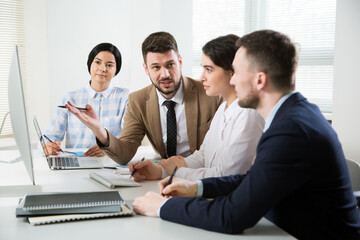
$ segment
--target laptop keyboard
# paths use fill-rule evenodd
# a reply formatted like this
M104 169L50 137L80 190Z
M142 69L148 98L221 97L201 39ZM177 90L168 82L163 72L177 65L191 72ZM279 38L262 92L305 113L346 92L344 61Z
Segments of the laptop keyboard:
M78 157L55 157L57 158L53 158L54 162L54 167L79 167L79 162L77 158Z

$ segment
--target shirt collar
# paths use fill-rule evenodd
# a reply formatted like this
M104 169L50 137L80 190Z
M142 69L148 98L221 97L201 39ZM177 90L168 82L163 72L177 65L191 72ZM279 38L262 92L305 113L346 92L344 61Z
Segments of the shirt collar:
M167 99L160 93L158 89L156 89L156 91L159 101L159 105L162 106L163 102L167 100L171 100L177 103L178 104L183 104L184 98L184 94L183 85L182 82L178 90L175 95L171 99Z
M89 83L85 88L86 90L89 94L91 98L94 98L98 95L96 94L98 93L102 94L104 98L105 98L109 97L111 93L113 90L114 87L111 82L108 87L108 88L101 92L97 92L90 86L90 80Z
M231 120L232 116L234 116L234 113L237 111L239 107L238 103L239 99L238 98L232 102L227 108L224 112L224 117L226 122ZM225 102L224 105L224 109L226 105L226 104Z
M295 93L295 91L293 91L285 95L277 102L273 108L265 121L264 132L269 128L277 112L282 105L289 97Z

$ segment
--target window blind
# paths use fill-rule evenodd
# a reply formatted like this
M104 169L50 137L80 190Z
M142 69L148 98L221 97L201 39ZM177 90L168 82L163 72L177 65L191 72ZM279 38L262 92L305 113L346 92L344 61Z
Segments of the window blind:
M8 104L8 77L13 54L15 49L15 45L19 45L19 51L23 76L24 85L26 89L26 65L24 61L25 57L25 36L24 13L24 2L21 0L0 0L0 125L9 109ZM12 131L10 117L11 119L11 113L6 119L1 135L2 136L11 135Z
M297 44L299 51L299 64L296 76L296 90L302 93L311 102L317 104L323 113L332 113L333 73L333 65L336 11L336 0L319 0L315 1L307 0L299 0L295 1L285 0L253 0L235 1L229 0L218 3L209 1L199 0L193 0L193 57L194 61L193 72L194 77L200 76L201 70L199 63L201 59L201 47L208 41L218 36L227 34L234 33L240 36L253 31L263 29L270 29L282 32L287 35Z

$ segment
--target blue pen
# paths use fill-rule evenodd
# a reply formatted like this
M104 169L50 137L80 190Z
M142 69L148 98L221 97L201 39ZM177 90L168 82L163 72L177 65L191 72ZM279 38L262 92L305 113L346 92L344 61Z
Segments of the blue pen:
M123 165L118 164L114 165L104 166L104 168L112 169L125 168L129 166L127 164Z

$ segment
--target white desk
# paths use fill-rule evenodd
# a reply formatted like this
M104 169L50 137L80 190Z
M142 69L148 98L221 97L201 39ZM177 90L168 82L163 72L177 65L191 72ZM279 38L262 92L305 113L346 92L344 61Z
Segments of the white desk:
M75 221L60 223L35 226L30 225L25 218L15 218L15 211L18 201L18 197L0 197L0 239L9 240L18 239L27 240L34 239L38 240L43 239L60 240L84 239L89 240L91 239L102 240L106 238L123 239L137 239L152 240L167 239L165 240L190 239L223 240L230 239L295 239L270 222L265 219L261 219L259 223L254 227L239 235L230 235L213 232L186 226L162 220L159 218L146 217L139 215L132 217L95 219L96 220ZM89 172L94 171L114 171L110 169L86 170L50 170L47 165L45 159L34 153L35 159L34 161L36 184L41 185L44 192L77 191L106 191L110 189L93 180L88 177ZM0 163L0 186L15 184L30 184L22 162L13 164L4 164ZM148 191L158 191L155 181L142 182L142 187L116 188L131 207L132 202L135 197L143 195ZM8 156L14 156L14 151L0 151L1 158ZM104 164L113 163L109 158L101 158ZM135 157L141 158L144 154L143 148Z

